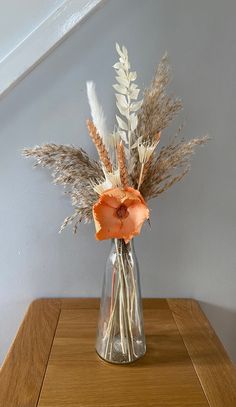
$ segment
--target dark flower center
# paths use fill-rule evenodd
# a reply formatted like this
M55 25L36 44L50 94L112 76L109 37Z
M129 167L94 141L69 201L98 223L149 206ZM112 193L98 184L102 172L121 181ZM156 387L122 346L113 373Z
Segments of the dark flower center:
M117 207L116 213L117 217L121 219L126 218L128 216L128 212L127 208L123 203L118 209Z

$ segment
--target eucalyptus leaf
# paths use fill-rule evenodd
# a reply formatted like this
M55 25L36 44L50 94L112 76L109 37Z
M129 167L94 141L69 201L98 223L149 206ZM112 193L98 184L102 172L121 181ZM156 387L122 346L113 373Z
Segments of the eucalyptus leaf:
M134 113L130 115L131 129L133 131L136 129L138 121L138 119L135 113Z
M129 85L129 83L128 79L124 76L116 76L116 78L117 82L126 87L130 86Z
M137 100L140 90L139 89L135 89L131 91L130 94L131 99L136 100Z
M116 50L118 54L122 57L123 55L122 51L118 43L116 43Z
M116 118L119 126L122 130L128 130L128 127L126 122L117 115L116 114Z
M117 103L118 104L116 104L119 111L123 116L127 117L128 113L128 109L126 108L124 108Z
M137 78L137 74L134 70L134 72L130 72L129 74L129 78L131 81L135 81Z
M119 105L124 108L128 108L128 103L125 95L123 95L116 93L115 96L116 94L116 98Z
M131 103L130 108L131 111L135 112L139 110L141 107L143 102L142 100L140 101Z
M127 93L127 89L123 86L118 84L114 84L113 87L116 91L122 94L126 95Z

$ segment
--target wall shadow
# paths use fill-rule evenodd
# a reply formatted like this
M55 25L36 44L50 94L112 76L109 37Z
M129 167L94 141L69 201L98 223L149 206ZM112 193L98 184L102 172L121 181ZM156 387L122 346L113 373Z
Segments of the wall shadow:
M215 331L217 335L223 344L225 348L233 363L236 363L236 310L226 308L210 303L203 301L198 301L202 309L206 315Z

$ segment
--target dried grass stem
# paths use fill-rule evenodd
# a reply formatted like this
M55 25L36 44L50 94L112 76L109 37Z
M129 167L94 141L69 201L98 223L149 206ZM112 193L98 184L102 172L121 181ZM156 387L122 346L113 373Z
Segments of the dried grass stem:
M112 171L112 165L109 157L108 152L103 142L102 138L99 134L95 126L91 120L87 120L87 125L89 133L90 136L93 142L97 149L99 156L100 159L104 166L107 171L111 173Z
M121 182L123 187L127 187L129 182L128 181L128 174L126 164L124 146L122 141L118 144L117 149L117 159L119 167L120 172L120 176Z

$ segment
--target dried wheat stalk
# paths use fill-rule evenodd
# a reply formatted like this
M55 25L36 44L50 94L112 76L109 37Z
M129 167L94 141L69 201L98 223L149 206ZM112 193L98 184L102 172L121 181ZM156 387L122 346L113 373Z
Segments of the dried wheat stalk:
M121 184L122 184L123 187L127 187L129 182L128 181L128 174L126 164L125 154L123 142L122 141L118 144L117 149L117 159L119 167Z
M99 156L100 159L104 166L106 170L110 173L112 172L112 166L108 153L101 137L97 131L96 127L95 126L91 120L87 120L87 125L89 133L90 136L93 142L97 149Z

